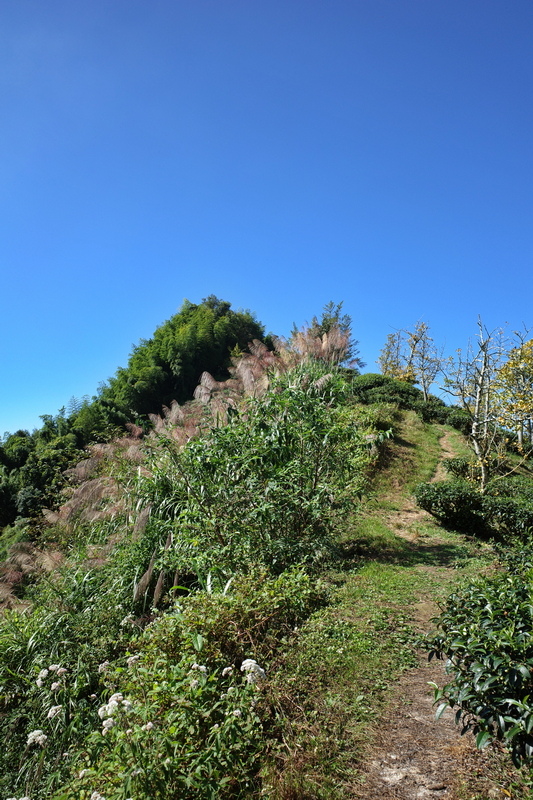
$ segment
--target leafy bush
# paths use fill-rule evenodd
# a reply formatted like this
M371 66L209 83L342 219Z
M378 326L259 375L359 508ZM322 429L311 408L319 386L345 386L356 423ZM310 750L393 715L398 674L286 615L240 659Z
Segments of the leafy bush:
M132 491L143 505L151 508L151 530L160 530L158 566L170 572L206 574L215 568L231 573L249 568L251 564L262 565L277 573L297 563L318 564L330 557L334 549L333 536L337 515L362 489L364 472L372 457L365 431L359 429L357 412L338 407L338 402L348 396L350 388L342 376L317 365L290 371L277 381L270 392L260 399L249 399L240 412L232 414L226 426L211 429L205 437L192 441L183 448L168 440L161 441L153 452L146 471L140 475Z
M421 484L415 488L415 499L419 506L429 512L443 523L457 530L473 534L482 534L491 533L503 535L524 537L533 526L533 505L531 486L527 487L525 495L520 490L521 482L515 486L511 481L504 482L494 481L488 485L486 493L482 494L470 482L457 480L435 483ZM470 469L470 465L465 459L450 459L444 464L455 474L461 474ZM509 488L514 492L511 497L499 493Z
M394 403L403 409L410 409L423 398L422 392L410 384L381 374L370 373L357 376L353 379L353 392L357 401L365 404L380 403Z
M175 607L149 627L143 638L143 647L165 654L170 658L176 658L190 647L191 637L201 635L206 642L204 649L205 656L212 662L237 662L251 653L268 661L283 640L291 636L294 626L298 625L314 610L327 602L328 590L320 580L312 580L302 569L293 569L273 578L264 571L255 570L249 575L235 576L227 591L197 591L177 600Z
M499 497L483 496L483 514L489 526L495 531L507 535L516 536L514 535L523 536L533 528L533 504L528 504L523 502L518 499L510 497Z
M466 479L470 477L471 473L472 462L469 459L460 457L445 459L442 463L446 472L452 475L456 478L462 479Z
M447 658L447 672L454 677L444 688L435 687L435 701L440 703L437 714L441 714L447 706L457 708L456 721L463 721L463 731L472 730L477 736L477 745L482 748L491 738L501 739L510 749L516 764L533 757L533 706L531 702L531 687L533 671L533 643L531 635L533 624L533 606L531 602L531 569L524 574L519 570L514 574L502 573L490 578L483 578L469 585L464 591L449 598L444 611L437 620L440 631L429 643L429 657Z
M486 533L487 528L483 510L483 498L479 491L465 481L449 481L451 482L425 483L417 485L414 493L417 504L444 524L458 530L473 534L481 534Z
M101 665L102 684L90 709L85 707L86 720L85 741L70 753L70 778L54 796L58 800L90 798L95 791L112 800L178 797L193 800L251 797L257 783L257 756L264 746L262 717L269 716L262 687L267 686L265 669L281 644L293 635L293 628L328 597L323 586L298 569L273 578L264 573L238 577L216 592L216 579L209 580L209 589L179 598L172 609L152 621L135 645L135 654ZM40 729L47 725L38 719Z

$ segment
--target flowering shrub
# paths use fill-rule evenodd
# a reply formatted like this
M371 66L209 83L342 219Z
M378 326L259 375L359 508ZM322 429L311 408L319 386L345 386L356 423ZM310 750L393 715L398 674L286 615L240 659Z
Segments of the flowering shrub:
M119 681L123 691L114 693L97 712L104 725L89 737L85 750L80 754L76 772L70 783L54 796L56 800L82 800L92 798L95 792L110 800L124 800L133 796L140 799L178 797L184 800L213 800L226 797L249 797L253 789L257 754L262 746L262 725L254 708L260 695L259 679L265 679L267 673L251 658L241 666L243 674L230 665L220 669L197 663L186 657L175 663L163 656L153 659L141 658L128 667L111 671L107 678L108 682Z

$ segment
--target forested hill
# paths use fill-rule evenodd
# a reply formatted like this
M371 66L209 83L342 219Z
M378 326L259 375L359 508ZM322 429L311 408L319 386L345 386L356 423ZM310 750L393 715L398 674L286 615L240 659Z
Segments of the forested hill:
M197 305L185 300L180 311L158 328L151 339L142 341L134 347L126 367L122 367L101 387L98 396L70 402L68 410L63 408L56 416L44 415L42 428L32 432L21 430L5 435L0 446L0 528L10 524L17 518L35 517L43 506L53 506L57 501L57 493L64 484L63 471L84 456L83 450L88 445L109 440L124 433L129 423L146 427L149 413L161 413L161 408L175 400L181 403L191 399L202 372L207 369L217 380L227 378L232 355L246 349L253 340L264 341L264 328L249 311L233 311L230 304L211 295Z

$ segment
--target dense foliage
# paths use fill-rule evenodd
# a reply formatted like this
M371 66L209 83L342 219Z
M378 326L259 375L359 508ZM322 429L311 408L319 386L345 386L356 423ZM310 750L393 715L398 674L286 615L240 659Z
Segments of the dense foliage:
M471 468L464 459L454 459L450 469L465 476L449 481L419 484L415 490L415 498L419 506L429 512L445 525L457 530L474 535L493 535L524 538L533 527L533 492L530 480L521 477L494 479L482 493L476 482L464 479Z
M453 679L443 688L435 687L435 701L439 703L438 715L448 706L457 709L457 721L463 721L463 731L472 730L477 736L477 743L480 748L494 738L503 740L511 750L516 764L533 757L533 708L531 704L531 692L533 668L533 606L531 600L531 582L533 574L533 550L529 545L504 556L507 568L490 577L482 577L448 599L445 610L437 620L439 632L429 643L431 657L447 658L447 671Z
M275 651L292 629L326 598L313 570L335 555L335 531L338 515L361 494L379 435L373 424L374 411L352 405L350 383L340 369L312 361L279 375L263 398L249 398L229 414L227 424L206 426L204 435L183 446L167 435L147 440L141 462L111 455L107 468L122 493L113 513L93 522L81 516L68 523L71 552L63 567L26 589L25 601L32 604L31 613L6 612L0 620L0 708L7 740L0 756L0 789L4 794L80 799L100 796L115 800L177 796L187 799L252 797L257 790L257 754L264 746L263 727L272 712L262 690ZM57 537L65 536L58 520Z

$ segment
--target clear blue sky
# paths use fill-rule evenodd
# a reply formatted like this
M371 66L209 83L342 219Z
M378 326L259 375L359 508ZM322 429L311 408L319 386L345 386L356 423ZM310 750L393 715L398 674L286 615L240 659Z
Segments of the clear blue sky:
M73 396L94 395L99 384L126 363L131 346L172 315L186 297L195 303L211 293L256 313L267 329L282 334L313 316L328 300L343 301L370 372L388 332L428 321L435 340L453 350L474 334L478 313L489 326L533 324L531 308L533 163L533 2L526 0L92 0L3 0L0 13L0 432L38 426L40 414L54 413Z

